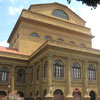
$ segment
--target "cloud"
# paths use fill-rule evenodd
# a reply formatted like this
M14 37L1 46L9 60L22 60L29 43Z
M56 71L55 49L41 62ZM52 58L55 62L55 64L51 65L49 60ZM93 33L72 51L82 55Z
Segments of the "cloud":
M18 0L7 0L12 3L13 3L17 1Z
M11 6L7 9L9 10L9 14L13 16L14 15L15 15L20 12L22 11L23 7L24 6L17 7L13 7Z
M0 46L4 46L8 47L9 43L8 45L7 40L3 40L5 41L0 41Z

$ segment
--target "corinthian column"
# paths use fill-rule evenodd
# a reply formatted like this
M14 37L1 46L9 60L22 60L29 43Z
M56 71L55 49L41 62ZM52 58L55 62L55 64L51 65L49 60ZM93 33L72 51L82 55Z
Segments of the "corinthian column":
M82 65L82 70L83 68L82 73L83 74L82 77L83 75L82 80L83 82L82 87L83 93L83 97L86 98L88 97L88 92L87 94L88 90L88 60L83 60Z
M72 98L71 85L71 72L72 68L71 65L72 67L71 62L71 58L69 57L67 57L66 62L66 92L65 90L66 94L66 98Z
M52 71L53 64L52 63L52 59L53 55L51 54L47 54L48 67L48 71L47 82L47 97L50 97L51 96L50 89L51 85L52 87L52 78L53 74Z
M15 89L15 69L16 65L13 65L11 69L11 91L14 91Z

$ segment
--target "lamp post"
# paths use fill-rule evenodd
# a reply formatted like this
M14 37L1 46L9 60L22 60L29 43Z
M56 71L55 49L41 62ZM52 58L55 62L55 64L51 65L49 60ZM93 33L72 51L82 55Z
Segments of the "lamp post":
M87 91L87 100L88 100L88 88L86 89Z
M8 88L8 100L9 100L9 96L10 90L11 85L9 83Z

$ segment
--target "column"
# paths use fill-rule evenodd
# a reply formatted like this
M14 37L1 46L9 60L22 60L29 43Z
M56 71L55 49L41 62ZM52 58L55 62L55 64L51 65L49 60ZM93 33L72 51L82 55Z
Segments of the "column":
M53 77L52 69L53 65L52 64L52 59L53 55L51 54L47 54L48 67L48 71L47 82L47 97L49 97L53 95L51 94L50 93L50 88L52 85L52 75Z
M15 90L15 69L16 65L13 65L11 69L11 92Z
M96 73L97 77L96 76L97 80L96 78L97 81L98 89L97 88L98 92L98 98L96 99L100 100L100 62L98 62L97 67L97 71L96 69L97 73L96 71L97 75Z
M85 99L89 97L88 93L89 95L88 90L88 60L83 60L82 63L82 77L83 75L82 80L83 84L82 85L83 94L83 98L85 98Z
M66 92L65 90L66 94L66 98L72 98L71 85L71 69L72 71L71 59L72 58L68 57L66 59L66 77L65 75L66 79Z
M33 96L35 96L35 92L37 91L35 91L36 85L36 67L34 63L32 65L33 75L32 88Z
M42 89L43 85L42 87L43 77L43 60L41 58L40 63L40 77L39 84L39 88L40 92L39 90L40 97L41 99L42 95Z

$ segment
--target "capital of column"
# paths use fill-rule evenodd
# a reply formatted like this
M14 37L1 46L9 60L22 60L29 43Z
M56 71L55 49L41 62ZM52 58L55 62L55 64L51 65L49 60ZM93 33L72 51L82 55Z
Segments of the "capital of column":
M32 63L32 66L35 66L35 63Z
M39 59L39 62L42 63L43 61L43 59Z
M13 64L14 65L12 65L14 69L17 65Z
M88 63L88 60L87 59L83 59L82 62L84 64Z
M46 56L48 58L52 58L53 56L53 54L51 53L47 53Z
M72 60L72 57L68 56L67 55L66 60Z
M100 62L98 60L97 64L100 69Z

